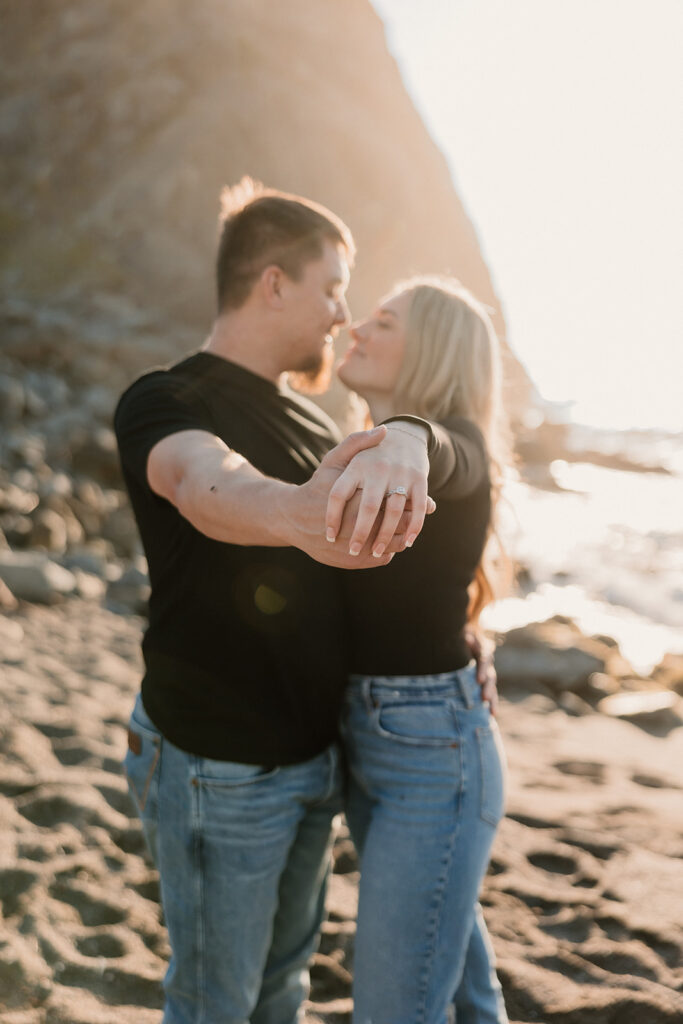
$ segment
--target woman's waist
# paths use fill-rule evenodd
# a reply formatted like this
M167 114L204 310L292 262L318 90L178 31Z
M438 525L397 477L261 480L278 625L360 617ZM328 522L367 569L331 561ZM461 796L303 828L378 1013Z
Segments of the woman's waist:
M476 676L476 663L472 660L463 667L450 671L426 674L389 675L369 674L353 674L349 676L349 695L361 693L367 696L419 699L460 699L466 707L471 708L481 703L481 691Z

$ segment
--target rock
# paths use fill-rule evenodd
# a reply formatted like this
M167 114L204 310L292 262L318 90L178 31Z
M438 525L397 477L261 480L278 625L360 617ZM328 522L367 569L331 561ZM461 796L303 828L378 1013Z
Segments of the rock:
M12 611L17 607L18 603L16 598L4 581L0 577L0 609L4 612Z
M500 683L526 686L531 689L539 682L548 686L554 691L576 690L585 687L593 673L603 673L606 666L605 659L584 648L591 644L572 623L566 621L550 620L544 623L535 623L508 632L496 652L495 663Z
M0 378L0 420L5 423L14 423L20 421L25 411L26 400L24 388L22 382L2 374Z
M110 556L109 552L102 550L102 545L97 546L91 543L91 545L70 549L64 561L65 567L73 571L78 570L84 573L92 575L101 579L105 579L108 560Z
M590 699L598 700L604 697L617 692L620 688L619 683L615 678L605 673L597 672L591 674L583 691L585 696Z
M9 550L0 552L0 577L9 588L16 598L32 602L49 604L74 591L77 582L73 574L50 559L43 552L22 552Z
M0 511L7 511L26 515L34 511L38 506L39 501L38 494L33 490L27 489L20 486L17 483L13 482L4 487L0 494Z
M105 581L97 576L91 574L80 570L75 570L74 574L76 581L76 593L81 597L87 600L97 601L101 601L104 597L107 591L107 585Z
M115 436L111 428L99 427L94 432L83 435L72 444L71 463L73 471L84 476L93 478L107 485L121 484L121 473Z
M593 713L593 709L591 705L576 694L570 691L565 691L558 696L558 705L567 713L576 717L584 716Z
M49 508L39 508L33 517L33 527L30 538L30 543L33 548L43 549L50 552L62 554L67 549L68 535L67 525L62 517L55 511Z
M73 493L73 483L70 477L64 472L51 473L38 483L38 490L41 500L49 502L53 498L65 499Z
M137 529L132 511L128 504L126 503L108 513L101 525L100 533L103 538L111 542L118 553L128 557L133 557L139 549L140 543Z
M29 546L33 525L31 518L26 515L11 514L2 516L1 521L3 533L10 547L21 549Z
M680 702L677 695L668 690L621 693L614 694L604 698L597 704L597 710L611 716L631 720L658 720L662 718L669 718L671 712L675 712L677 706Z
M679 695L683 695L683 654L679 653L667 653L659 665L657 665L652 674L652 678L660 684L668 687L676 691Z
M131 566L116 580L110 581L106 594L107 605L114 610L132 611L137 614L146 614L150 591L148 576L137 567Z

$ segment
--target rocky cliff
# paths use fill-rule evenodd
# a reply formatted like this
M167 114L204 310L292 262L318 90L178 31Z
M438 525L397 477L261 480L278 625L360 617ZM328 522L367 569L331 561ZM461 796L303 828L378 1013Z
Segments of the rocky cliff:
M212 266L219 187L247 172L272 185L315 197L346 218L358 239L359 257L351 293L352 307L359 314L395 279L415 271L450 271L494 308L499 306L473 229L453 188L446 162L428 135L409 98L385 44L383 26L367 0L330 0L314 7L306 0L277 4L262 0L105 0L74 0L58 6L27 0L18 5L4 0L0 115L2 251L0 257L0 287L4 294L57 305L87 299L86 306L114 315L122 299L153 317L204 329L213 310Z
M117 393L144 367L171 359L201 343L213 315L213 262L219 189L247 172L273 186L309 195L336 210L353 229L360 250L349 301L358 316L397 278L419 271L453 272L495 310L499 305L472 226L456 194L444 159L424 129L386 47L382 23L367 0L292 0L279 4L261 0L73 0L56 5L39 0L0 0L3 30L0 45L0 294L3 304L0 350L0 452L5 469L3 526L14 547L33 543L25 518L38 516L46 495L65 515L64 502L50 481L61 468L73 479L93 479L106 489L118 487L109 423ZM528 384L510 359L515 403L524 402ZM116 512L118 500L99 496L99 521ZM6 498L10 483L38 498ZM505 328L500 311L494 316L502 336Z

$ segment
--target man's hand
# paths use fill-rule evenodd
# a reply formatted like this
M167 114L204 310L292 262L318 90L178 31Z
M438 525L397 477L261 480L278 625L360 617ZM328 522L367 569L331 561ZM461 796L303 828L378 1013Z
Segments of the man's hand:
M358 495L342 505L336 544L326 541L326 511L331 490L353 458L371 450L383 442L388 428L381 426L369 431L354 433L329 452L309 481L301 485L285 485L278 495L275 512L278 517L278 527L287 543L300 548L316 560L335 567L356 569L374 567L387 564L395 552L405 547L406 529L412 521L410 512L395 517L395 526L381 556L374 556L372 551L382 517L374 517L356 555L349 554L349 545L357 543L358 519L361 513L363 495Z
M491 715L495 717L498 706L497 676L493 660L493 650L489 643L482 643L481 637L471 629L465 629L465 641L471 655L476 662L477 681L481 689L482 700L489 703Z
M403 517L408 512L408 522L405 528L405 547L412 546L423 525L425 516L437 507L427 493L429 466L426 432L420 425L402 421L384 427L386 434L375 446L360 451L352 457L331 488L326 515L326 534L328 541L339 543L341 525L346 505L360 490L361 501L348 549L351 556L358 557L368 542L379 518L382 522L372 544L372 554L379 559L387 550Z

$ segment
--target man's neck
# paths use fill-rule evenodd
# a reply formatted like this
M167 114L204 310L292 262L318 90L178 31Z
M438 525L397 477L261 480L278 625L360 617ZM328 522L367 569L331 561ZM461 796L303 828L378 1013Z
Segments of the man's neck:
M278 363L276 346L269 346L262 331L244 317L229 314L220 316L215 322L210 334L202 347L203 350L230 361L278 385L282 383L284 374Z

